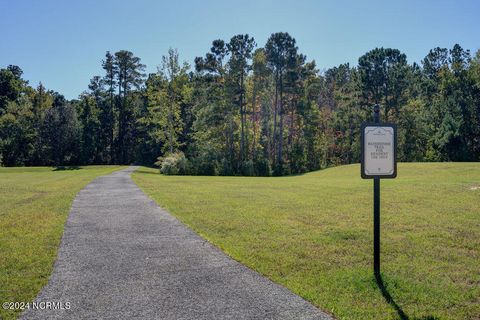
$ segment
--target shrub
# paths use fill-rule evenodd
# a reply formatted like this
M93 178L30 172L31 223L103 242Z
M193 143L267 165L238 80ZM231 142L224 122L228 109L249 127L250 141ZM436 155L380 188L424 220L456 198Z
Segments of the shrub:
M267 159L263 158L262 158L254 162L255 167L255 171L257 176L271 176L272 174L272 169L270 163Z
M195 157L191 158L192 170L192 174L210 176L214 176L219 174L219 164L215 157L214 153L209 152L205 152Z
M254 164L252 160L250 160L242 162L241 173L244 176L253 176L255 175L255 171Z
M157 162L155 164L160 167L160 173L167 175L182 175L189 174L189 163L185 156L182 152L174 152L176 153L169 154L164 157L159 157Z
M223 158L222 158L219 164L218 173L222 176L230 176L234 175L234 171L230 163L227 159Z

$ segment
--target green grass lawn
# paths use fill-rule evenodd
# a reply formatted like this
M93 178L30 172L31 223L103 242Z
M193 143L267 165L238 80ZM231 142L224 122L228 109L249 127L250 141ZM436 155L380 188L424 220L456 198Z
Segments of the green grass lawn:
M135 182L158 203L200 234L237 260L285 286L321 308L343 319L395 319L401 314L412 319L480 319L480 163L417 163L413 164L399 164L398 179L381 181L382 259L382 274L387 293L394 299L388 304L376 284L372 271L373 210L372 180L361 180L358 165L342 166L298 176L270 178L161 176L157 170L142 168L133 174Z
M66 219L75 194L96 177L109 173L120 168L119 166L89 166L71 170L56 170L47 167L31 168L0 168L0 302L25 302L32 301L39 291L48 281L54 262ZM19 313L0 308L0 319L14 319Z

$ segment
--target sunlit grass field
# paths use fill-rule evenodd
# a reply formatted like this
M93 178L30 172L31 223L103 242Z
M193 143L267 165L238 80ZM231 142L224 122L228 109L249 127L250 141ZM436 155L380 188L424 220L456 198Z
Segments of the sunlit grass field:
M133 174L134 181L161 206L234 258L295 292L324 310L341 319L393 319L401 317L413 319L480 319L480 163L413 163L399 164L398 179L381 181L381 246L382 275L387 293L393 300L388 303L377 285L372 272L373 210L372 180L361 180L358 165L342 166L298 176L270 178L163 176L153 169L142 168Z
M110 173L120 168L119 166L88 166L90 167L69 168L72 170L57 170L45 167L33 168L0 168L0 302L27 302L32 301L42 287L48 282L69 210L76 193L98 176ZM13 319L20 313L0 308L0 319Z

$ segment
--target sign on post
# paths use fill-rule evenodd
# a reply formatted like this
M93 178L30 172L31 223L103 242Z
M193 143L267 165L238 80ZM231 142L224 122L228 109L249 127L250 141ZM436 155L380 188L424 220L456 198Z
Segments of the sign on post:
M380 178L395 178L397 173L396 152L396 124L364 123L361 128L361 175L363 179Z
M380 276L380 179L385 178L394 178L397 176L396 145L397 129L395 124L380 123L380 107L377 103L374 107L374 123L363 123L361 127L361 177L365 179L373 179L373 215L374 237L373 249L374 274L378 280Z

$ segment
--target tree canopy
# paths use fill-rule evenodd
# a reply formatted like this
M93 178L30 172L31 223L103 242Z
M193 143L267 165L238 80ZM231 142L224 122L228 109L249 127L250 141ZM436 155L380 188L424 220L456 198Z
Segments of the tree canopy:
M23 72L19 66L9 65L0 69L0 164L6 166L49 165L124 164L136 163L147 165L164 164L165 173L215 175L281 175L301 173L335 165L359 162L359 130L361 122L371 120L372 104L379 103L383 120L397 123L399 128L398 155L400 161L480 161L480 51L473 55L458 44L451 48L432 48L420 63L409 64L405 54L394 48L375 48L360 57L356 67L346 63L320 72L314 61L301 54L294 38L286 32L272 33L263 48L248 34L234 35L229 41L218 39L213 41L210 51L194 60L193 68L186 62L181 62L177 49L170 49L160 60L157 72L146 75L141 59L129 51L107 52L99 64L104 74L94 76L78 98L68 101L61 94L45 88L41 83L34 87L22 78Z

